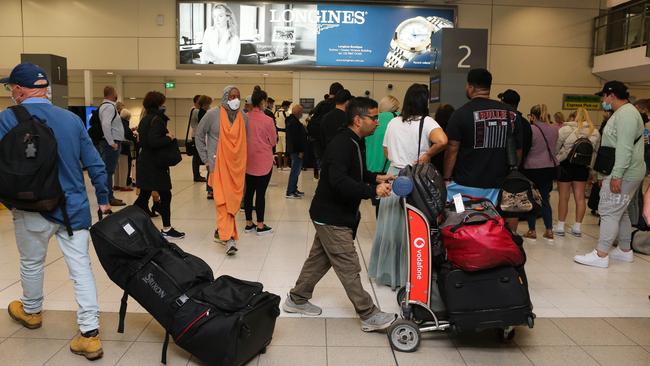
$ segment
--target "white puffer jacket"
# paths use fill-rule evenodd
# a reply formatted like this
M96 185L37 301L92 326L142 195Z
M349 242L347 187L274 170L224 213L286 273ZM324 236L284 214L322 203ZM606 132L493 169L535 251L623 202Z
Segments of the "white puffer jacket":
M564 161L567 158L577 139L583 137L588 137L594 148L594 152L593 156L595 156L600 144L600 135L597 129L594 129L590 136L589 133L589 127L584 127L579 130L576 122L571 121L565 123L561 129L560 127L556 148L556 159L560 162Z

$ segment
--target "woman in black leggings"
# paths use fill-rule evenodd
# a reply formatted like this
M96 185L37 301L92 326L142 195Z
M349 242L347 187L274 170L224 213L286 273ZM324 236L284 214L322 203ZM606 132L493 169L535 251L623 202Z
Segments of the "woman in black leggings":
M171 225L170 217L171 193L172 188L169 167L160 166L157 156L163 147L177 143L175 138L167 129L167 123L169 119L165 114L165 109L164 105L166 98L162 93L153 91L146 94L143 103L146 113L140 122L138 129L139 139L142 150L137 161L137 185L140 189L140 193L134 204L147 212L149 199L153 191L159 192L160 200L157 210L161 215L163 224L162 235L166 237L178 239L183 238L185 234L174 229Z
M267 93L261 90L255 90L252 95L253 110L248 113L249 124L248 129L247 168L246 172L244 201L246 221L245 233L255 232L259 235L272 234L272 228L264 224L265 200L265 193L271 178L273 163L273 149L277 140L276 129L273 120L264 113ZM253 200L255 195L255 208L257 219L257 225L252 222Z

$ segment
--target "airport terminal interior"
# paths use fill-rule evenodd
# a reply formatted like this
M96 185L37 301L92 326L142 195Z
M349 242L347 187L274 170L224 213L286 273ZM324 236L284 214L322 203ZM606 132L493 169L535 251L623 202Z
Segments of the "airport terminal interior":
M232 84L240 90L242 107L257 85L279 104L303 105L302 123L337 81L354 96L366 96L378 101L390 94L402 102L414 82L428 86L431 117L440 104L451 104L456 110L466 102L465 84L469 69L484 68L492 74L490 99L509 89L516 90L521 100L517 109L526 117L534 106L545 105L550 115L560 111L566 117L582 106L598 129L604 116L598 93L608 81L617 80L625 84L631 102L650 99L650 1L600 0L427 0L421 1L225 2L166 0L0 0L0 77L7 77L20 62L46 63L52 103L72 111L85 120L102 103L105 87L110 85L131 115L130 127L138 128L145 95L152 90L164 94L169 133L177 138L182 152L194 95L211 96L213 109L221 107L224 88ZM570 235L576 208L572 197L569 201L565 235L544 238L542 218L537 219L537 238L523 238L529 294L535 316L533 328L521 323L508 340L501 329L461 332L446 329L419 333L419 347L406 353L395 348L390 330L366 332L337 274L331 269L316 286L311 302L323 309L318 317L288 312L281 307L297 280L314 242L316 228L309 211L318 185L327 184L315 177L311 166L300 170L297 186L305 194L289 197L290 167L275 159L266 193L265 224L273 229L267 236L243 231L247 224L242 210L234 216L239 235L236 255L227 255L225 246L214 241L217 217L214 200L207 199L206 183L193 180L192 156L182 155L182 161L171 168L171 223L185 238L167 238L185 251L203 259L217 276L225 275L259 283L282 300L271 343L245 365L341 366L346 365L650 365L650 253L635 252L632 263L610 259L608 268L580 265L573 257L593 251L603 231L596 210L587 208L579 236ZM50 239L45 265L41 328L28 330L3 311L0 315L0 365L159 365L166 331L135 299L129 298L123 333L117 332L123 290L108 277L91 242L89 250L96 285L103 358L93 361L70 352L70 341L79 334L74 284L55 236ZM354 243L361 269L361 284L381 311L403 316L397 291L369 277L369 269L378 224L374 205L366 198L359 207L361 216ZM19 252L12 210L0 205L0 309L23 297ZM210 57L201 35L218 7L236 19L241 47L233 60L220 59L223 41ZM442 27L477 33L448 32L448 38L427 38L427 48L416 55L396 56L400 23L413 14L442 34ZM171 341L166 365L208 365ZM133 170L127 191L115 189L115 197L132 206L138 197L138 170ZM95 188L88 173L83 172L93 224L99 221ZM550 195L553 225L558 222L559 186L554 182ZM0 90L0 115L13 104L11 86ZM516 233L528 234L527 220L520 220ZM151 219L159 230L164 227L160 216ZM650 184L646 175L641 187L643 193ZM205 165L200 166L200 177L208 177ZM359 54L344 45L359 45ZM386 32L387 40L372 40ZM124 207L113 205L116 214ZM226 360L223 366L239 364ZM217 340L211 347L223 347Z

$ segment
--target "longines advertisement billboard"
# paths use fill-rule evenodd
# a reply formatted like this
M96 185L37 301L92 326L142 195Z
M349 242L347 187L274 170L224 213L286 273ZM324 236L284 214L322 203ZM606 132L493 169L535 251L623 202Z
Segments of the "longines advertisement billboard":
M440 37L434 37L441 29L455 27L456 7L429 7L419 6L317 3L233 2L178 1L178 68L215 68L226 65L264 65L291 68L306 68L310 67L425 70L438 67L441 59L440 48Z

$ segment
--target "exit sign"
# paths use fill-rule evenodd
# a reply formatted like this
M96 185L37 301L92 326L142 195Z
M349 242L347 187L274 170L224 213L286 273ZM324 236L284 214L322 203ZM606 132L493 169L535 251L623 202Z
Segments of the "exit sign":
M175 88L176 84L175 82L166 82L165 84L165 88L167 89L171 89Z

